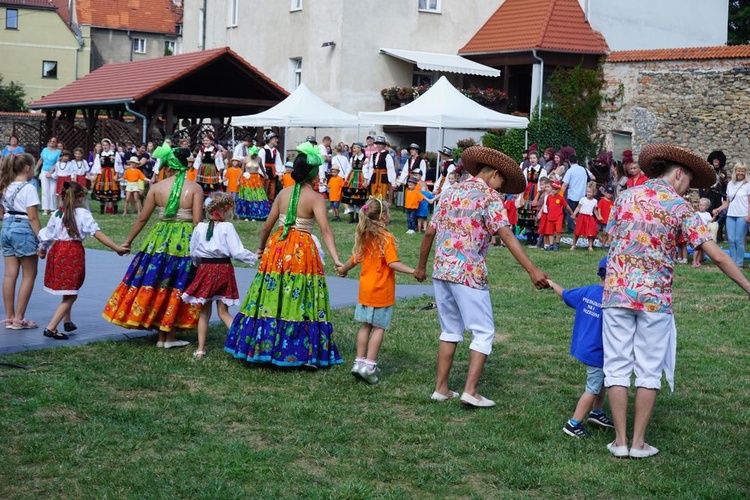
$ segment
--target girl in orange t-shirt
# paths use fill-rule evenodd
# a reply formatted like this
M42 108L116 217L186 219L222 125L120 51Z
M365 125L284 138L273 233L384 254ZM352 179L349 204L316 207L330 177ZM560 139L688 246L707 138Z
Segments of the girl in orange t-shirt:
M395 237L386 228L390 221L389 208L388 203L377 198L370 198L360 210L359 222L355 232L355 242L351 258L337 270L340 276L345 277L350 269L362 262L358 301L355 311L354 318L362 323L357 336L356 358L351 373L371 384L377 383L379 370L376 360L385 332L390 326L392 315L392 307L395 302L395 271L414 274L414 269L401 263L398 257Z
M138 167L140 162L137 157L133 156L128 160L127 167L122 177L126 182L126 194L125 205L123 215L127 215L129 206L134 203L136 210L136 215L140 214L141 208L141 201L139 181L144 182L151 182Z

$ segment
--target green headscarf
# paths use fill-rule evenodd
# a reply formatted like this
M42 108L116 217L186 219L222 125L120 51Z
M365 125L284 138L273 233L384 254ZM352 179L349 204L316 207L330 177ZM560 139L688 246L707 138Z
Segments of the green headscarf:
M325 161L316 146L306 141L295 148L298 152L306 155L306 164L311 167L310 171L302 182L295 182L292 193L286 213L283 232L279 240L284 240L286 237L290 228L296 223L297 213L297 207L302 184L309 181L318 175L318 167Z
M162 166L166 166L171 169L177 171L174 183L171 189L167 203L163 215L166 218L172 217L176 215L179 209L180 197L186 173L188 167L174 154L182 148L177 147L173 148L166 144L163 144L154 150L152 156L161 160Z
M253 145L248 150L248 156L257 156L257 155L260 150L257 146Z

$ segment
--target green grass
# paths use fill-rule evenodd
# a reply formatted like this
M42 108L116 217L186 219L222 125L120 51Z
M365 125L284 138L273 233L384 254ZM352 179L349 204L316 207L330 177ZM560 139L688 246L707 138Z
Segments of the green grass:
M679 265L675 282L675 311L678 328L677 391L660 393L647 438L663 453L645 461L612 460L603 446L614 438L612 432L593 431L593 438L579 442L560 432L584 386L585 370L568 355L573 313L550 291L536 291L505 249L490 248L489 263L497 332L495 348L483 375L479 390L497 402L496 409L468 411L455 402L431 404L439 329L435 311L418 311L426 299L399 300L381 352L382 382L375 387L356 382L348 372L354 353L355 324L352 308L334 311L335 338L346 364L316 373L289 372L245 365L221 351L225 331L212 327L206 360L194 362L190 350L157 350L149 339L68 347L4 356L1 360L31 365L30 371L3 370L0 386L0 462L0 498L162 498L234 498L263 497L312 498L675 497L743 498L750 493L748 470L750 435L750 389L747 297L712 265L699 270ZM593 283L601 254L529 251L533 260L566 288ZM396 210L393 225L403 261L415 265L420 238L405 236L405 216ZM104 231L120 242L133 217L97 216ZM468 364L468 344L460 345L450 385L460 391ZM351 250L353 226L341 222L333 225L342 258ZM237 222L243 240L250 249L256 246L260 223ZM412 283L411 277L402 275L398 282Z

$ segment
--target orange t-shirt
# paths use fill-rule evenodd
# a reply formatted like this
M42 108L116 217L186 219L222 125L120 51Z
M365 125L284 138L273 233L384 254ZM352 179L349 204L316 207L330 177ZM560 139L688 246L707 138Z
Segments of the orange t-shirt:
M327 185L329 189L329 201L336 202L340 202L342 198L342 192L344 183L344 179L338 175L333 177L328 181Z
M229 167L224 174L227 181L226 192L239 192L239 179L242 174L242 169L238 167Z
M140 180L146 180L145 176L140 169L136 168L129 168L124 171L123 178L128 182L136 182Z
M292 186L296 183L295 182L291 175L291 173L284 173L282 179L282 184L284 188Z
M407 189L405 193L405 197L404 208L417 210L420 202L426 198L424 196L419 189L415 187L415 189Z
M197 177L197 170L194 168L189 168L187 171L186 175L186 179L195 182Z
M395 303L395 271L389 267L389 264L401 260L398 258L395 237L390 233L385 231L384 236L383 252L380 248L379 242L375 239L370 240L363 250L363 256L358 259L350 258L354 262L361 263L360 281L358 302L364 306L377 307L389 307Z

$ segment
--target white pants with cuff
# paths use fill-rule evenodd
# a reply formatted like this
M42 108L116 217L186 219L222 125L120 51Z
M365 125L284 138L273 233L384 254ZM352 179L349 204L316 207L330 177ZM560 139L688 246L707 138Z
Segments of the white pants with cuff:
M674 372L676 353L676 332L673 314L640 311L624 308L603 308L603 336L605 387L619 386L630 387L631 375L635 373L635 387L660 390L662 371L664 371L671 390L674 391Z
M442 332L440 336L441 341L457 343L463 341L463 332L468 329L473 335L473 339L470 345L470 349L486 355L491 354L495 331L494 321L489 290L480 290L456 283L434 279L433 283L439 321Z

